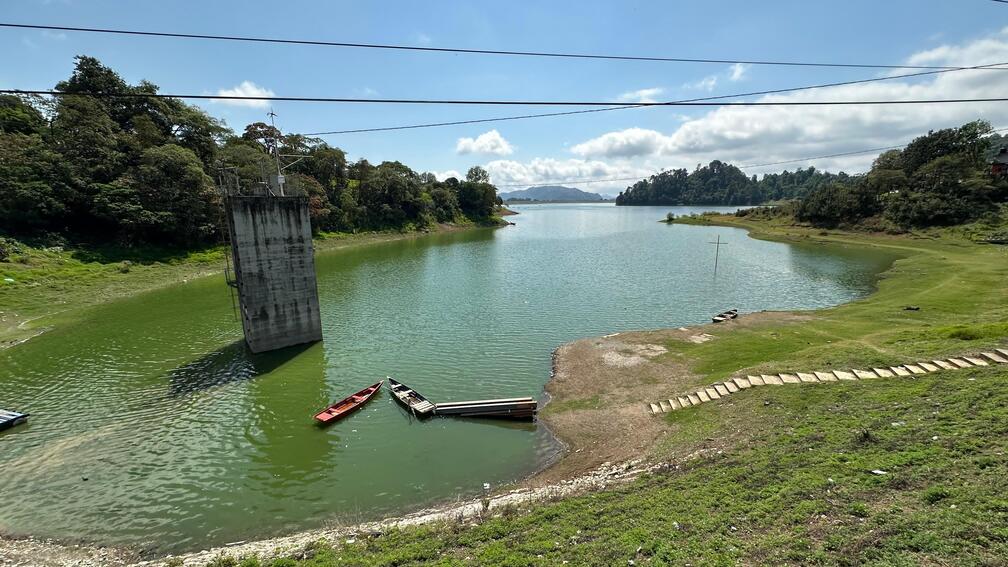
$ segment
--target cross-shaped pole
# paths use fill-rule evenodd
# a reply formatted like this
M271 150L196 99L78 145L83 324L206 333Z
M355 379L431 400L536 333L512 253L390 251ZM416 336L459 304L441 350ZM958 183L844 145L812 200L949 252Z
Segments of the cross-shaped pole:
M720 241L720 235L718 234L715 242L710 242L708 243L716 245L716 249L714 269L714 276L716 277L717 270L719 257Z

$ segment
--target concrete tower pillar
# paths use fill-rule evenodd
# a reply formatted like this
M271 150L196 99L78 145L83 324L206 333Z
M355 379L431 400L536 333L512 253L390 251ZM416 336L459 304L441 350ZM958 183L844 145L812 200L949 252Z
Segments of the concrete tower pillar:
M307 196L228 196L225 204L229 226L236 285L238 292L240 312L246 341L252 351L258 353L321 340L322 336L311 229Z

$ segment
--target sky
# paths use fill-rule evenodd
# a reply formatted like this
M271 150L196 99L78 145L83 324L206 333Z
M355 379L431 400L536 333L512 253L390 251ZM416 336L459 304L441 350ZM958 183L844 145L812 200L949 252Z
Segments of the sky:
M450 1L426 2L331 2L2 0L1 22L423 46L695 58L973 66L1008 61L1008 4L983 0L849 0L843 3L800 0L694 2L657 1L501 2ZM147 79L169 94L261 94L283 96L537 100L668 101L903 74L908 71L686 63L583 60L415 52L137 37L0 28L0 88L48 89L71 74L76 54L95 56L132 84ZM904 144L924 132L984 118L997 127L1008 127L1008 103L838 107L665 107L400 131L320 136L355 159L395 160L445 178L481 164L502 191L555 182L613 195L630 184L624 180L590 183L574 181L648 176L663 169L692 168L715 159L747 166ZM572 108L225 102L194 102L238 132L273 110L284 133L303 133L486 118L577 109ZM747 100L856 100L1008 97L1008 71L971 71L759 97ZM743 169L755 175L801 167L860 172L869 168L873 154Z

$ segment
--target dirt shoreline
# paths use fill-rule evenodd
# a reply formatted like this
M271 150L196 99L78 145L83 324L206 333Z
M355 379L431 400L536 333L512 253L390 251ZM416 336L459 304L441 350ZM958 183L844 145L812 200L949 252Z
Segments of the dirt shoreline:
M307 549L320 540L335 541L378 536L389 530L432 524L476 523L509 510L629 482L641 475L661 470L665 465L650 464L638 459L616 464L606 463L592 471L563 481L536 487L521 487L493 495L428 509L379 521L345 526L338 525L305 531L278 537L252 541L244 541L187 553L150 558L128 548L64 543L55 540L30 537L0 536L0 567L148 567L161 566L171 560L175 566L201 567L223 555L239 558L254 555L263 560L281 557L304 557Z

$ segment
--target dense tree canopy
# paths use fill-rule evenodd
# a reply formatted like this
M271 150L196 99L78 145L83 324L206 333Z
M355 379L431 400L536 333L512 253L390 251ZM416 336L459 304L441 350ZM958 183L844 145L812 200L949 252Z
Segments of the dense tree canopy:
M916 139L902 150L887 151L876 159L869 173L841 184L813 191L796 206L796 218L820 226L853 225L874 217L880 217L902 229L931 226L945 226L971 221L993 210L996 203L1004 202L1008 196L1008 183L1003 179L993 177L988 163L993 143L990 124L976 120L961 127L933 131Z
M705 166L698 166L691 174L684 169L665 171L638 182L619 194L616 200L616 205L750 205L785 199L791 199L803 197L813 190L835 182L846 182L849 177L845 174L836 175L818 171L813 168L767 175L760 180L755 177L748 177L736 166L716 160Z
M736 167L716 160L689 173L684 169L666 171L636 183L618 196L617 205L751 205L774 201L795 201L789 209L798 220L825 227L857 224L871 218L902 229L956 224L974 220L1008 198L1008 181L992 176L989 161L1008 140L993 132L989 124L983 121L974 121L960 127L933 131L914 140L902 150L891 150L878 155L868 173L855 176L822 172L811 168L766 175L761 179L746 176Z
M80 241L191 246L219 239L222 193L216 182L223 180L231 190L247 191L276 172L275 153L282 155L289 189L307 195L314 229L348 231L394 228L417 228L440 222L485 218L493 214L497 194L484 170L473 168L464 182L452 178L439 183L432 174L420 174L398 162L383 162L375 167L364 159L348 164L344 152L316 138L287 134L263 122L249 124L239 136L202 110L176 99L129 96L93 97L88 94L127 95L156 94L159 87L146 81L133 86L92 57L80 56L72 76L55 87L65 95L49 98L0 95L0 233L16 236L46 236Z

